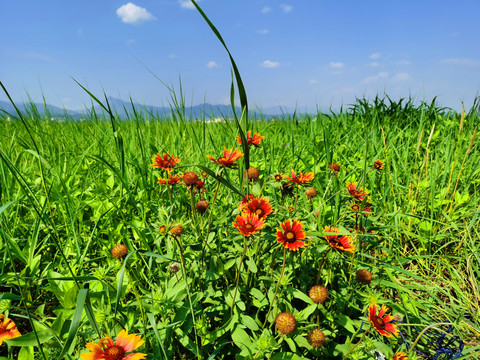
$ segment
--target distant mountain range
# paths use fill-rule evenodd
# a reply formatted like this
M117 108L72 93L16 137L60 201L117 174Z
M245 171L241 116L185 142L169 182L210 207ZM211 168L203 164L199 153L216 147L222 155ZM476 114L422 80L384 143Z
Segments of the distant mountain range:
M178 110L167 107L163 107L133 103L133 108L131 103L117 98L109 97L108 101L114 113L124 119L132 117L134 113L133 109L144 118L146 117L165 118L179 118ZM16 104L23 114L33 114L37 113L41 118L47 116L57 119L71 119L78 120L88 118L92 115L92 108L85 108L85 110L71 110L64 108L60 108L52 105L40 103L28 103L24 104ZM224 105L220 104L216 105L206 103L201 105L189 106L185 106L185 112L179 116L184 116L186 120L193 120L205 118L207 119L218 118L233 118L233 113L231 105ZM16 112L14 107L10 102L0 101L0 113L5 113L16 116ZM279 109L269 108L267 113L262 110L262 116L271 117L277 114L282 114L282 109L278 108ZM97 115L105 111L97 104L93 109ZM241 108L236 106L235 110L238 116L241 117ZM260 111L254 111L259 115Z

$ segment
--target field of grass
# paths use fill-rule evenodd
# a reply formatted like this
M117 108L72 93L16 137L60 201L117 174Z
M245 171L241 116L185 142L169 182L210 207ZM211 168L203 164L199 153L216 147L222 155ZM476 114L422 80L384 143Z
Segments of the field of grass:
M247 95L237 67L220 34L196 3L192 1L230 56L233 75L231 99L237 88L243 113L221 121L185 119L184 95L172 91L170 116L160 118L132 105L127 118L118 117L107 102L84 88L101 111L93 107L85 121L54 120L47 111L45 117L33 104L22 112L0 115L0 359L82 359L86 360L197 359L347 359L440 360L480 358L480 154L477 131L480 120L480 98L471 109L459 113L437 106L435 102L416 104L412 100L362 99L338 112L286 115L272 120L248 112Z
M285 117L268 121L251 115L248 121L186 121L179 106L169 118L159 119L132 108L129 120L92 112L87 122L53 121L30 113L0 115L0 311L14 322L22 336L2 342L0 356L24 359L79 359L81 353L89 353L85 345L110 335L114 340L123 328L146 342L133 352L148 354L147 359L372 359L404 352L412 359L476 358L480 352L480 253L479 216L480 158L476 133L480 118L478 106L461 114L432 105L376 98L373 102L363 100L337 113ZM242 209L239 205L246 194L261 198L273 208L262 229L245 236L232 224L244 221L253 203ZM305 246L292 250L277 240L288 218L302 223L303 229L293 233ZM186 185L192 174L171 185L158 184L158 178L166 178L194 171L205 186ZM227 167L209 160L207 154L218 160L224 153L224 147L246 154ZM152 166L156 153L181 160L169 172ZM264 137L258 146L239 145L236 137L249 130ZM396 336L383 336L368 319L393 324L401 332ZM367 310L372 304L385 305L395 318L369 316ZM319 303L311 287L318 284L327 288L327 299ZM358 281L356 271L366 269L373 275L369 285ZM258 168L259 179L247 179L246 166ZM111 251L119 244L126 245L127 255L116 248L114 258ZM356 181L357 193L351 187Z

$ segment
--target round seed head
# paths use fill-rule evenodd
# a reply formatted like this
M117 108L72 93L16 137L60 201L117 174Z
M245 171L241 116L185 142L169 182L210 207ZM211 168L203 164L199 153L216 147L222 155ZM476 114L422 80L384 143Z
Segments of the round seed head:
M180 224L174 226L170 229L170 233L175 236L180 236L183 232L183 228Z
M169 271L174 274L178 272L180 268L180 264L177 262L175 262L170 265L169 266Z
M248 170L248 178L252 180L258 179L260 174L258 169L254 167L250 167Z
M118 259L125 257L128 253L128 249L126 245L122 244L121 244L114 246L111 252L113 258Z
M295 318L292 314L285 312L278 315L275 321L276 325L276 329L281 333L285 335L287 335L291 333L295 330L296 326L296 322Z
M309 198L312 198L316 196L317 194L317 192L315 188L309 188L305 191L305 195Z
M319 348L324 346L325 342L325 336L323 332L323 331L318 328L313 328L307 335L307 340L310 345L315 348Z
M333 171L335 173L336 173L340 170L340 166L338 164L334 163L333 163L329 165L329 169Z
M322 304L327 300L328 296L328 291L324 286L320 285L314 285L309 291L309 296L312 301L318 304L318 303Z
M203 213L206 211L209 206L209 203L207 201L203 200L201 200L196 203L195 207L198 212Z
M183 175L183 182L188 186L192 186L197 185L198 177L198 176L195 172L191 171L187 172L186 171Z
M356 279L361 283L366 285L370 284L371 280L372 280L372 276L371 272L365 269L360 269L356 271Z

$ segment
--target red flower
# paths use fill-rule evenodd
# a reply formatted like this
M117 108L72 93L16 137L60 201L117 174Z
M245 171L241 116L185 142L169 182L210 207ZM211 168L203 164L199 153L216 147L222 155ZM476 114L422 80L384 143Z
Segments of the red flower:
M300 171L298 176L296 176L295 172L292 168L291 173L291 177L285 175L285 179L286 178L291 182L300 185L307 183L313 180L314 178L314 173L312 172L307 173L303 174Z
M290 220L290 219L280 224L282 229L277 229L277 242L281 243L284 247L295 251L302 247L307 245L301 240L305 239L305 232L302 230L303 226L301 222L297 220Z
M244 156L244 154L238 150L236 148L233 152L232 149L228 149L224 148L224 154L223 156L216 159L209 155L206 155L208 159L209 159L220 165L227 167L233 167L235 162L236 161Z
M254 214L258 216L258 217L262 219L266 219L267 216L273 212L272 207L268 200L262 197L258 198L256 198L247 203L244 207L243 205L242 212L245 214Z
M364 196L368 195L368 192L366 190L360 189L357 188L357 182L350 183L352 182L347 181L347 188L351 196L360 201L361 202L363 201L364 197Z
M380 334L387 337L391 337L394 335L398 335L399 331L397 327L393 322L394 317L387 313L388 308L383 304L380 310L377 315L377 307L376 303L374 303L369 306L368 313L369 311L368 317L371 324Z
M164 184L173 185L177 183L181 180L182 176L176 175L172 175L169 171L168 176L169 174L169 178L167 179L158 178L158 182L160 185Z
M139 335L131 334L129 335L127 330L123 330L118 334L115 342L108 336L99 340L98 343L93 342L86 345L87 349L92 352L81 354L81 360L98 360L102 359L109 360L141 360L146 358L147 354L139 353L131 353L126 356L126 353L133 351L140 347L144 342Z
M254 214L246 214L241 216L239 214L236 218L236 222L233 222L233 226L241 232L245 236L249 236L260 230L265 226L265 222Z
M347 235L325 235L325 238L331 247L345 252L354 253L355 247L352 242L352 239ZM323 228L323 232L328 233L340 233L340 229L334 227L326 226Z
M168 171L172 171L173 167L180 162L179 158L175 156L172 156L167 153L163 153L162 155L158 154L156 154L154 158L151 159L155 162L154 163L150 165L155 168L157 168Z
M250 202L256 199L256 197L252 194L248 194L248 199L247 196L245 196L243 197L241 203L239 205L238 210L241 212L246 205Z
M0 345L2 345L3 341L7 339L11 339L22 336L21 335L14 321L8 318L7 318L2 314L0 314Z
M247 131L247 144L250 145L258 146L263 138L265 137L257 133L254 133L253 137L251 137L251 131ZM238 144L242 145L241 137L239 136L237 136L237 140Z

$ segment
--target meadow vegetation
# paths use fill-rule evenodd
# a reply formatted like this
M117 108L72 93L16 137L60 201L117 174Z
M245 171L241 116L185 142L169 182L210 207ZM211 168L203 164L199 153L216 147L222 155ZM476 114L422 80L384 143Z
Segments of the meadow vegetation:
M219 122L185 118L184 94L172 92L170 116L159 117L133 105L124 119L117 116L107 100L86 90L93 104L84 121L56 121L47 111L44 117L34 105L12 114L0 113L0 353L0 359L232 359L475 359L480 353L480 195L480 161L477 129L480 118L480 101L461 113L429 103L385 98L361 99L337 111L285 115L272 119L248 111L247 96L238 69L221 36L203 12L197 8L229 54L233 69L232 102L237 88L243 113Z

